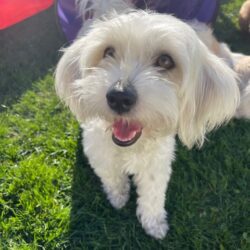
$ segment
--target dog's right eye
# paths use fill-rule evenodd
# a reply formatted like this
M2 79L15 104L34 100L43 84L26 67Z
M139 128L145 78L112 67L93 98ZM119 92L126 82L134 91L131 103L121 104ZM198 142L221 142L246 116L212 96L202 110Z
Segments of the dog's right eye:
M175 64L171 56L170 56L166 54L161 54L163 55L160 55L157 59L155 63L155 66L159 67L165 70L169 70L175 67Z
M103 59L104 58L109 57L113 57L114 59L115 49L112 47L107 47L104 51Z

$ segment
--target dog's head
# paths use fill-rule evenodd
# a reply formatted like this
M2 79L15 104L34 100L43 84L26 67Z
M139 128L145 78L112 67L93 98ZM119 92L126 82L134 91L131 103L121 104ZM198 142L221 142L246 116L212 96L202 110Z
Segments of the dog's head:
M183 22L171 16L140 11L127 14L113 16L105 20L96 22L86 36L78 39L66 50L56 69L56 89L59 96L70 108L80 122L98 117L106 121L112 129L113 141L118 145L127 146L136 142L142 134L145 138L177 133L184 144L190 147L195 143L202 144L206 132L226 121L232 117L238 104L239 96L238 88L233 71L220 59L211 53L199 39L193 29Z

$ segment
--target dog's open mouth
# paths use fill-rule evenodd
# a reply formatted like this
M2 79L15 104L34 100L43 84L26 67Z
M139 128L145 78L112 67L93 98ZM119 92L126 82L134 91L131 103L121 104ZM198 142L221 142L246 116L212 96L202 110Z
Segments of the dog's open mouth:
M139 122L133 121L128 122L128 121L123 119L119 119L114 122L112 126L112 136L113 142L119 146L123 146L123 147L132 145L133 144L140 138L142 131L142 126Z

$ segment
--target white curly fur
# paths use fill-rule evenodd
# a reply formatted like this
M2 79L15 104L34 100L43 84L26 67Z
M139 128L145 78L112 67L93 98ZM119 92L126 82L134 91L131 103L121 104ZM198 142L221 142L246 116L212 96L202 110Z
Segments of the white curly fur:
M201 146L204 141L207 132L229 120L235 113L240 99L235 72L228 67L224 61L216 56L208 49L189 25L171 16L141 11L137 11L127 14L113 14L103 20L95 22L86 35L77 39L70 47L66 49L56 69L56 90L58 95L69 107L83 127L83 143L85 153L88 157L90 164L103 183L103 187L111 204L118 209L125 205L129 197L130 185L128 175L133 175L133 180L137 188L138 197L137 202L137 216L146 232L157 239L161 239L166 235L168 228L165 208L165 194L171 174L171 164L174 159L175 141L176 134L186 146L190 148L196 143ZM116 114L109 107L106 100L106 94L110 86L119 79L123 79L123 84L132 83L138 94L138 100L135 106L130 112L120 116ZM117 146L112 140L112 132L111 128L114 120L121 117L127 121L136 120L143 126L142 135L136 143L126 148ZM168 71L163 71L154 66L154 60L162 53L170 54L175 62L176 67ZM103 57L104 50L110 46L115 47L115 58Z

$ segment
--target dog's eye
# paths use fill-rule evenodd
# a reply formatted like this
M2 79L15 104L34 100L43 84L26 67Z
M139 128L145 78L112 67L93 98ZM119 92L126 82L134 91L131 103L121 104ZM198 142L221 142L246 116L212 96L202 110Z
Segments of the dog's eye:
M108 57L114 57L115 51L116 50L112 47L107 47L104 51L104 53L103 58Z
M155 66L160 67L164 69L168 69L167 70L171 69L175 67L175 64L172 58L170 58L172 57L166 54L161 54L163 55L160 55L157 59L155 63Z

